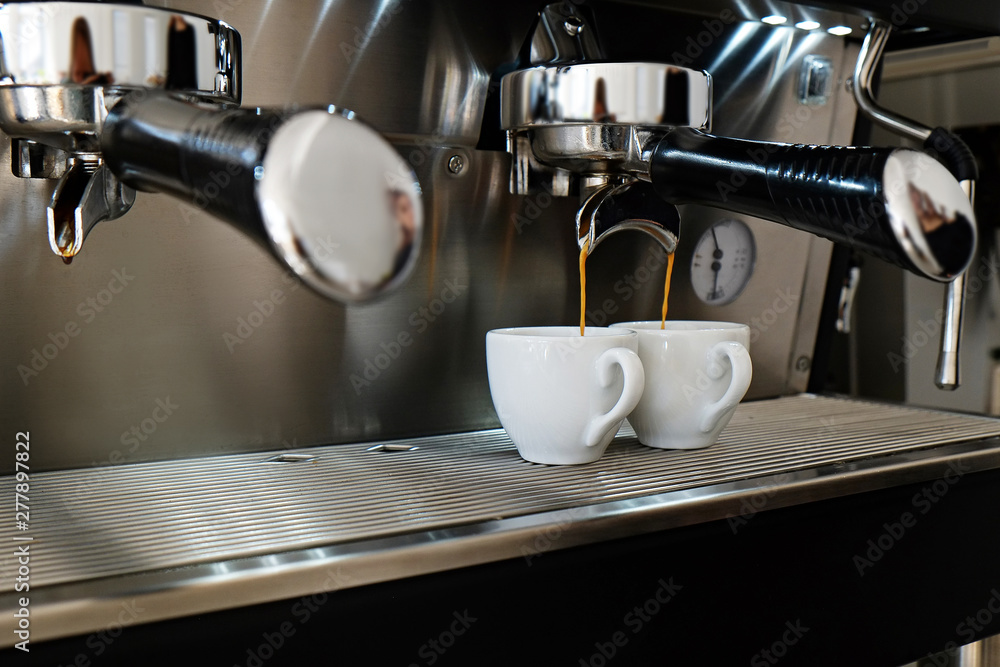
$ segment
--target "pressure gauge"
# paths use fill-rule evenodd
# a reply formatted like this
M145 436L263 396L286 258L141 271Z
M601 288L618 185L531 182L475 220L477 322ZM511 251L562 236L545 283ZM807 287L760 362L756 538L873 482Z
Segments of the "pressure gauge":
M691 268L691 285L698 297L707 304L716 305L728 304L736 299L748 283L753 271L755 262L755 244L752 232L744 222L734 219L726 219L713 224L699 239L695 247Z

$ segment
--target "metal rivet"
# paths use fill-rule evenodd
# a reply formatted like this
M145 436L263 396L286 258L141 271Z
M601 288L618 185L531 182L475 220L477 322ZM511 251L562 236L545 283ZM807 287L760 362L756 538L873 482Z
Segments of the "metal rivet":
M582 20L577 17L569 17L563 22L563 27L567 34L574 38L582 32L584 26Z
M796 369L803 372L809 370L811 365L811 361L809 357L803 355L798 358L796 362Z
M463 171L465 167L465 161L461 155L456 154L451 156L448 162L448 168L451 173L457 175Z

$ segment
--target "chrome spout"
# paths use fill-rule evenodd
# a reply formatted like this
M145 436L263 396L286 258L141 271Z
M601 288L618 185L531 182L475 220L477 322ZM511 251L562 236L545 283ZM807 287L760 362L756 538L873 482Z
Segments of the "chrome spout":
M118 218L128 212L135 200L135 190L122 183L110 172L99 156L91 155L89 160L76 155L68 160L68 167L56 186L52 199L47 208L47 225L50 247L54 253L68 262L79 253L88 234L98 222Z
M586 247L590 253L608 236L621 231L639 231L651 236L663 247L667 254L672 254L676 249L680 233L680 218L677 209L657 196L649 184L636 180L626 180L610 182L596 188L586 197L576 216L578 244L581 250Z

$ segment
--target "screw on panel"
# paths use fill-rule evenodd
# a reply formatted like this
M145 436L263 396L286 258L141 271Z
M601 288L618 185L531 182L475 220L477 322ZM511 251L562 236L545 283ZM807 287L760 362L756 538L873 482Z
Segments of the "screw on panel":
M809 370L811 366L811 361L809 357L803 355L798 358L795 365L796 369L803 372Z
M448 162L448 170L453 174L458 175L465 169L465 161L461 155L456 154L451 156Z
M575 37L582 32L584 25L581 19L575 16L571 16L566 19L563 24L563 28L570 37Z

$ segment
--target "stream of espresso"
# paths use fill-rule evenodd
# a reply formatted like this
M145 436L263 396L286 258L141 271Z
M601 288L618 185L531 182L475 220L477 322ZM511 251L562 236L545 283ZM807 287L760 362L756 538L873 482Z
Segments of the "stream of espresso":
M586 298L586 261L589 249L589 237L581 249L579 257L580 285L580 335L585 336ZM674 261L674 253L667 254L667 265L661 313L661 329L665 329L665 323L668 310L668 303L672 273Z
M665 322L668 309L668 300L669 296L671 279L674 261L674 253L672 252L667 255L667 265L661 316L661 330L665 329Z
M579 259L580 281L580 335L584 337L585 331L586 299L586 275L585 266L589 248L589 238L584 241L584 245L581 249Z

